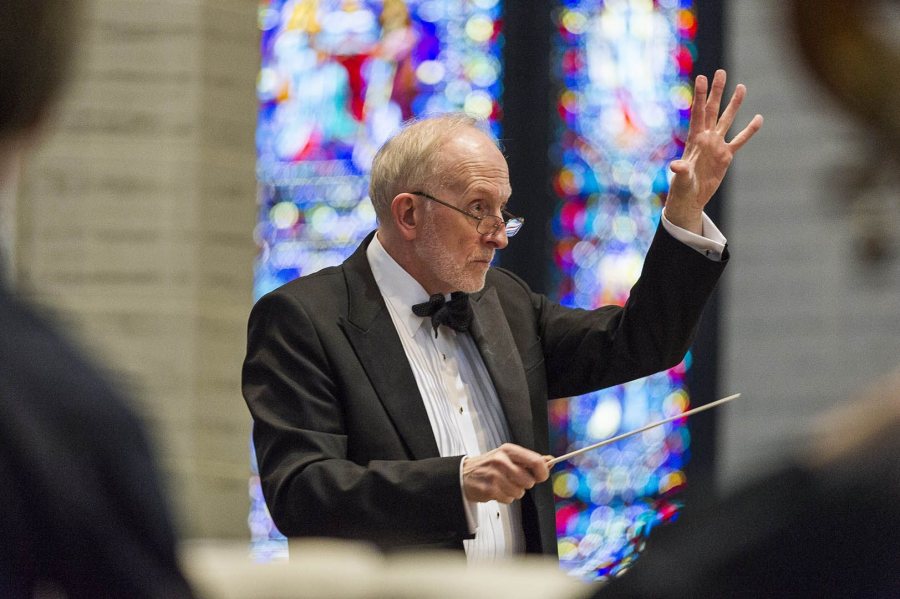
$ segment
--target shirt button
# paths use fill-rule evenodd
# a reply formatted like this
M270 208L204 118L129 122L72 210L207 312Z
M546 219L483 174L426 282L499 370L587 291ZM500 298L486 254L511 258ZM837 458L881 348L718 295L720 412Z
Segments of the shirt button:
M496 515L496 516L499 520L500 516L500 512L497 512Z
M460 414L463 414L464 410L463 407L460 407L459 410Z

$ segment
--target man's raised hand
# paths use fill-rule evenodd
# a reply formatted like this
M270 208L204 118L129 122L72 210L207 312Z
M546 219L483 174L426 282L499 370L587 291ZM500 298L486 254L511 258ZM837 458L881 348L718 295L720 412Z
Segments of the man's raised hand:
M720 117L719 110L726 82L726 72L720 69L715 74L710 88L705 76L698 76L696 80L688 134L682 158L671 162L670 167L674 174L666 202L665 211L666 218L673 224L698 234L702 232L702 211L720 185L735 155L743 146L763 125L763 117L758 114L730 142L726 142L725 135L733 123L746 94L746 87L741 84L737 85L732 97Z

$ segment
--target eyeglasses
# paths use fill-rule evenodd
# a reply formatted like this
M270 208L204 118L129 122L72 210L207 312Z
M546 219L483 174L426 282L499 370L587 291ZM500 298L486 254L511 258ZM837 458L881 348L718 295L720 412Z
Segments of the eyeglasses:
M438 203L463 214L477 221L476 229L479 234L492 236L499 232L501 228L505 228L506 237L512 237L517 234L524 224L524 218L515 216L505 210L501 210L502 218L495 215L489 215L479 216L445 202L421 191L413 191L412 194L417 195Z

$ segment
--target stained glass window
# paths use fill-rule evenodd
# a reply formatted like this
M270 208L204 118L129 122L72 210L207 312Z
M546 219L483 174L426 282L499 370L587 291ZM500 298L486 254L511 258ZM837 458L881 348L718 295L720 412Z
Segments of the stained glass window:
M557 296L564 305L591 308L606 304L624 304L660 220L661 204L668 186L667 164L682 151L691 101L689 78L695 57L695 17L689 0L564 0L554 14L556 29L553 62L556 74L558 125L552 152L556 167L553 184L559 200L553 222L555 266L559 273ZM561 565L572 574L597 579L620 572L634 561L652 527L676 517L679 507L672 494L685 484L684 468L691 440L685 425L675 423L578 457L554 471L553 485L557 500L557 530ZM550 411L556 455L687 410L689 399L684 380L691 354L672 370L620 386L554 403Z
M497 133L502 70L500 58L501 40L500 0L268 0L259 6L261 37L261 67L258 79L259 116L256 142L259 216L254 236L260 250L255 265L255 294L256 298L297 277L340 262L350 254L375 225L374 211L368 197L368 174L375 151L410 117L461 110L489 120ZM261 559L283 554L287 547L266 511L257 476L252 478L250 491L252 506L249 522L256 555Z

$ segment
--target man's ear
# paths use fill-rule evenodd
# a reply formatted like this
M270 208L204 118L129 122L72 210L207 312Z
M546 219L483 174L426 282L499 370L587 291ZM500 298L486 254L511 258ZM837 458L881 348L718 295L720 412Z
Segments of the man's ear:
M391 215L395 228L403 239L409 241L415 239L418 233L421 217L421 213L413 195L408 193L401 193L394 197L391 203Z

